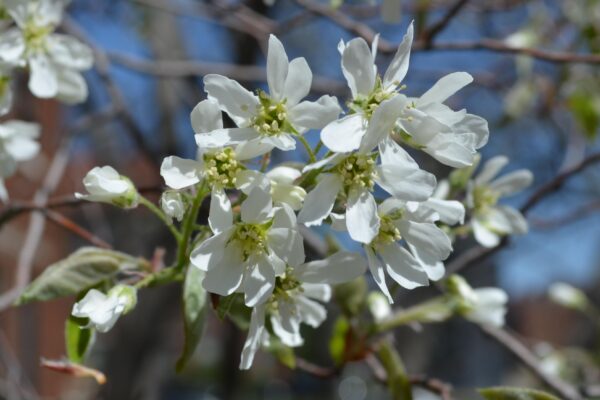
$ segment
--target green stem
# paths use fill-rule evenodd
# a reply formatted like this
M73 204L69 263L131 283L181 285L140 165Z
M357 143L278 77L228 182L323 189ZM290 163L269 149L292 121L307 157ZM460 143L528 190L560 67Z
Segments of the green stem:
M201 204L207 193L206 183L203 183L198 189L198 191L193 201L192 205L185 218L181 239L179 243L177 258L177 262L174 269L180 270L184 270L188 256L188 248L191 236L194 230L194 226L195 226Z
M162 220L164 224L168 227L178 243L181 239L181 233L177 230L173 224L172 220L159 208L153 203L146 198L140 195L139 198L139 202L153 213L160 219Z
M443 296L439 296L421 304L399 311L387 318L377 323L374 330L376 332L384 332L391 329L414 322L440 322L450 318L453 314L453 308L448 304L447 299Z
M390 340L386 339L382 343L377 352L377 353L382 364L387 373L387 382L390 393L394 400L413 400L411 385L402 360L399 354L393 346Z
M171 282L175 280L182 279L182 275L173 267L169 267L148 275L133 285L136 289L140 289L145 288L150 286L154 286Z
M316 158L315 154L307 141L302 135L298 135L298 137L299 141L303 144L309 156L310 163L312 163L316 162Z
M316 156L322 147L323 145L323 143L320 139L318 143L316 146L313 151L313 154Z

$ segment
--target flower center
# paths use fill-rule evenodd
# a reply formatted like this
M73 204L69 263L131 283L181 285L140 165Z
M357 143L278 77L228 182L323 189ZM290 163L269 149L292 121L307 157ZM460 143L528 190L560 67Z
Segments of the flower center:
M287 119L287 111L285 103L287 101L275 102L268 94L263 91L259 91L258 94L260 104L257 115L252 118L251 125L264 136L274 136L283 132L296 133L296 132Z
M374 170L375 162L372 156L359 154L355 154L348 157L336 167L336 171L341 175L345 189L348 191L353 187L359 186L372 190L374 185Z
M394 218L389 215L385 215L380 217L380 226L378 236L374 239L374 243L380 245L386 245L397 241L401 239L401 235L399 229L393 224Z
M288 267L284 275L276 278L275 286L272 297L270 298L268 306L272 313L278 312L279 302L294 302L294 295L301 293L303 290L301 283L296 277L294 277L292 269Z
M476 186L473 191L473 198L474 208L476 212L485 212L489 208L494 206L497 202L499 198L499 194L493 190L486 186Z
M241 245L244 260L247 260L250 256L266 252L267 248L266 237L266 228L262 225L246 223L239 223L232 237L232 240L236 240Z
M383 86L381 78L378 75L374 89L368 96L358 96L349 103L348 106L354 113L362 112L369 119L382 102L396 95L395 91L386 90Z
M235 158L235 151L231 148L225 148L217 153L208 153L204 155L205 169L205 175L210 184L217 184L225 188L234 188L236 183L236 174L244 168L239 161Z
M49 25L37 25L32 19L25 24L23 31L23 35L26 46L28 52L35 52L45 50L46 44L46 37L55 29Z

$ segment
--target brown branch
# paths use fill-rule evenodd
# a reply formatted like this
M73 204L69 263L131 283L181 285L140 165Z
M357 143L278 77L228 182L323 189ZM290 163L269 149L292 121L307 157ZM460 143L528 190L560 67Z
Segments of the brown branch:
M551 229L563 226L584 218L596 212L600 211L600 200L596 200L559 217L549 220L542 220L540 219L530 220L530 225L536 229Z
M107 249L111 249L113 247L111 245L76 223L76 222L55 211L48 209L44 211L44 214L49 220L89 242L95 246Z
M326 367L318 365L300 357L296 357L296 367L301 370L315 377L322 379L328 379L336 375L340 371L335 368Z
M549 387L560 395L564 400L582 400L583 398L576 388L556 376L549 374L540 367L540 360L525 346L511 334L507 331L503 329L486 326L479 327L485 334L499 343L516 357L532 372Z
M423 31L420 36L420 39L424 47L428 49L431 48L433 41L437 35L441 33L448 25L452 20L463 8L467 4L469 0L459 0L451 7L450 7L446 13L440 20L424 30Z

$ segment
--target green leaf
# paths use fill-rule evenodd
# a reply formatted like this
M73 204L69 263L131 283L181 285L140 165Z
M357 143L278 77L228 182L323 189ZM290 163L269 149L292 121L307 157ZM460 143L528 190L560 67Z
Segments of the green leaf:
M176 369L179 373L185 366L194 352L201 339L203 332L206 310L207 294L205 289L202 287L202 283L204 272L190 265L187 269L186 276L183 287L183 304L184 318L185 340L183 352L176 364Z
M65 342L67 355L69 360L75 363L82 363L86 356L94 341L94 331L83 326L85 322L80 318L76 318L71 316L66 320L65 327Z
M16 306L36 301L45 301L65 296L74 295L100 283L105 280L113 278L119 271L143 269L147 268L147 261L120 252L91 247L84 247L62 260L46 268L41 275L25 288L24 292L16 302Z
M576 92L569 97L568 102L569 107L579 125L584 132L586 137L590 140L592 140L596 137L598 129L600 125L600 110L595 98L591 95L583 92Z
M544 392L538 390L510 387L490 387L492 388L479 389L478 392L487 400L560 400L559 398Z
M329 342L329 348L330 354L333 360L336 365L340 365L344 361L344 357L346 349L346 339L350 326L348 321L345 317L341 316L336 320L333 330L332 335Z

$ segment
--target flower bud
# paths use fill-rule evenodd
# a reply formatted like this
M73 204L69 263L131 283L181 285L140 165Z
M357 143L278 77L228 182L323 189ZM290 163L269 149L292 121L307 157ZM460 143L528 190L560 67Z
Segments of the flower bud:
M375 321L378 322L390 316L392 311L388 299L380 292L370 292L367 298L367 302L369 310Z
M550 299L556 303L565 307L577 310L584 310L588 303L587 297L583 291L568 284L560 282L550 286L548 293Z
M113 168L108 165L103 167L96 167L89 171L83 180L84 185L89 194L74 193L76 197L90 201L109 203L122 208L135 208L138 204L139 196L135 187L129 178L122 176Z
M106 332L112 328L120 316L130 311L137 304L137 293L135 288L125 285L117 285L105 294L96 289L92 289L78 302L74 304L72 311L72 315L76 317L89 319L89 326L100 332Z
M185 203L180 193L175 191L165 191L161 197L160 204L162 209L166 215L179 221L183 219L186 209Z

